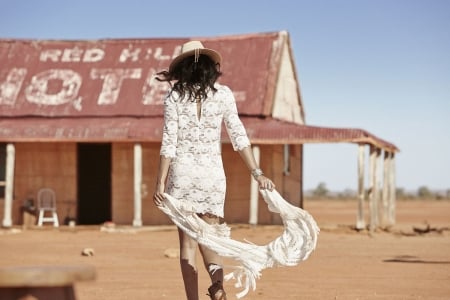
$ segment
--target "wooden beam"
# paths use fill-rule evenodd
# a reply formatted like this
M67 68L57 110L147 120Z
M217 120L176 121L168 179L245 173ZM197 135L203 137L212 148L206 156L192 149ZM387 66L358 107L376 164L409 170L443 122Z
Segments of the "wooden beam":
M381 182L380 184L381 175L380 170L381 172L380 164L381 166L381 148L376 148L376 153L375 174L375 187L374 191L376 207L376 227L380 226L380 220L381 206L382 208L381 201L381 188L380 190Z
M356 227L359 231L365 228L364 211L365 193L364 182L365 158L365 145L363 144L359 144L358 147L358 209L357 216Z
M4 216L2 224L3 227L12 227L12 202L13 198L14 178L15 154L15 147L12 143L6 145L6 170L5 191L4 212Z
M300 149L300 160L299 169L300 167L299 174L299 186L300 184L299 193L299 207L303 209L304 207L304 195L303 191L304 187L303 180L303 169L304 153L304 149L303 144L301 144L299 145Z
M370 145L370 158L369 181L369 186L370 184L369 193L369 204L370 214L369 229L372 233L379 224L378 215L378 206L379 196L378 187L377 162L379 158L380 154L380 149L375 147L374 145Z
M134 146L134 213L133 226L138 227L142 226L142 147L140 143L136 143Z
M396 222L396 178L395 157L395 153L391 151L390 156L390 167L389 178L390 192L388 204L388 221L389 225L394 225Z
M249 220L249 224L253 225L257 225L258 221L258 205L259 189L257 181L251 175L250 198L250 205ZM252 149L257 165L260 166L260 147L258 146L253 146Z
M384 151L383 170L383 178L382 199L382 207L380 216L380 220L383 227L388 225L388 216L389 212L388 212L390 192L390 161L391 163L390 156L390 152Z

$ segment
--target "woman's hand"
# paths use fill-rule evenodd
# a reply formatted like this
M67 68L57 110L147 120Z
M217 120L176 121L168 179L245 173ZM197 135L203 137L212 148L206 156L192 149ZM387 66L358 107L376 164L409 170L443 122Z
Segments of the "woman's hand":
M256 179L258 183L260 189L267 189L271 191L275 188L275 184L268 178L263 175L261 175L256 178Z
M155 192L153 196L153 200L155 204L155 205L160 206L165 199L164 192L165 188L164 184L157 184L155 190Z

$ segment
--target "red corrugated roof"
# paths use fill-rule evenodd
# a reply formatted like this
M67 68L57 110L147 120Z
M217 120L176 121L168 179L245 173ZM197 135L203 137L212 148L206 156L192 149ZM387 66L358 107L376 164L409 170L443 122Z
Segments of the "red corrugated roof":
M84 118L33 118L7 118L0 120L0 140L13 142L28 141L49 141L53 142L64 141L73 141L96 142L122 141L159 142L161 138L163 122L163 117L131 118L124 117L106 118L100 117ZM335 128L301 125L269 118L241 117L242 121L247 130L250 140L255 144L294 144L317 143L329 143L346 142L371 144L388 151L398 151L396 146L377 137L362 129L346 128ZM230 142L224 129L222 135L224 141Z
M153 77L156 72L168 67L170 60L180 52L179 46L190 39L116 39L112 40L78 41L0 40L0 141L143 141L160 141L162 124L162 100L168 88L167 84L155 81ZM253 143L270 144L290 144L344 142L367 143L391 151L398 151L395 146L361 129L316 127L278 120L272 112L278 79L288 75L291 80L297 80L288 34L284 32L206 38L201 38L205 46L219 50L223 58L221 82L231 87L235 95L240 114ZM299 115L294 119L303 120L303 108L300 94L295 92L289 95L290 104L295 106L292 111ZM280 71L282 62L291 64L281 76Z
M346 142L372 144L380 148L394 152L399 150L396 146L364 130L355 128L338 128L302 125L270 118L262 118L244 117L242 120L253 143L270 144L270 143L287 144L325 143L331 143Z
M28 142L32 141L49 142L67 141L92 142L149 141L154 142L161 140L163 123L163 117L157 117L136 118L126 117L94 117L72 118L57 118L29 117L27 118L5 118L0 120L0 140L8 142L19 142L23 141Z
M162 100L168 89L168 84L154 80L155 73L167 68L170 62L180 51L180 45L189 39L112 39L88 41L5 40L0 40L0 116L34 116L57 117L125 116L145 117L162 115ZM201 38L205 47L216 49L221 53L223 58L221 68L224 74L220 79L222 83L231 86L236 96L239 112L248 115L269 115L272 104L275 81L280 62L280 49L288 34L276 32L260 34L230 36L211 38Z

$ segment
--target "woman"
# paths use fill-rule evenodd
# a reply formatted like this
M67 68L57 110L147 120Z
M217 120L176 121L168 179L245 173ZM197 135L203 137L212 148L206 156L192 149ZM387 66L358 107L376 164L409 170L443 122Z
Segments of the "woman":
M190 208L209 224L217 224L223 218L226 184L221 154L221 124L224 123L234 149L238 151L260 188L273 190L274 186L273 182L265 176L258 166L251 150L251 145L242 123L239 118L234 97L229 88L216 82L221 75L220 69L221 55L214 50L205 48L200 41L191 41L182 45L181 54L172 60L168 71L159 72L158 80L167 82L172 86L164 104L164 125L159 169L154 197L155 205L161 205L165 192L189 205ZM188 300L198 300L198 278L195 258L198 245L196 241L179 229L181 271ZM222 258L214 252L200 245L203 261L211 279L212 284L208 291L211 299L227 299L223 286Z

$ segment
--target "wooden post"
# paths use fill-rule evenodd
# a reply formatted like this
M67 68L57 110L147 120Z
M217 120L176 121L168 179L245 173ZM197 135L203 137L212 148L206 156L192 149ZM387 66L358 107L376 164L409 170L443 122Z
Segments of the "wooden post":
M7 144L6 149L6 168L5 193L4 212L4 216L2 224L3 227L12 227L12 202L13 198L14 176L15 154L15 146L12 144Z
M141 144L137 143L134 146L134 213L133 226L138 227L142 226L142 195L141 193L142 189L141 184L142 186L142 148Z
M284 163L283 170L283 175L287 176L290 175L290 145L288 144L284 144L283 147L283 159Z
M381 150L380 148L376 148L375 154L376 152L375 171L374 169L375 173L374 184L375 182L374 188L375 186L374 193L376 206L375 211L376 209L376 214L375 225L377 228L380 224L380 220L381 202L381 191L380 186L381 186L380 182L380 178L381 178L380 174L381 168L380 170L381 158Z
M389 179L390 191L388 207L388 221L389 225L394 225L396 222L396 184L395 179L396 179L395 158L395 154L393 151L390 155L390 168Z
M358 147L358 209L356 227L359 230L365 229L364 210L365 195L364 182L365 157L365 145L363 144L359 144Z
M258 203L259 189L258 184L254 178L252 176L251 180L250 193L250 205L249 220L249 224L254 225L258 224ZM260 150L259 146L253 146L252 148L255 159L258 166L260 165Z
M382 199L382 203L381 216L380 214L381 219L380 219L382 226L387 226L388 224L388 206L390 194L390 177L389 179L390 173L390 152L389 152L385 150L384 152L383 169L383 178Z
M303 209L304 207L304 195L303 190L304 186L303 181L303 169L304 153L303 148L304 150L303 144L299 144L300 150L299 156L300 155L299 161L300 159L299 168L299 207Z
M370 158L369 181L370 186L369 191L369 203L370 213L369 229L372 233L378 225L378 190L377 183L378 179L377 172L377 161L379 157L379 150L374 145L370 145Z

